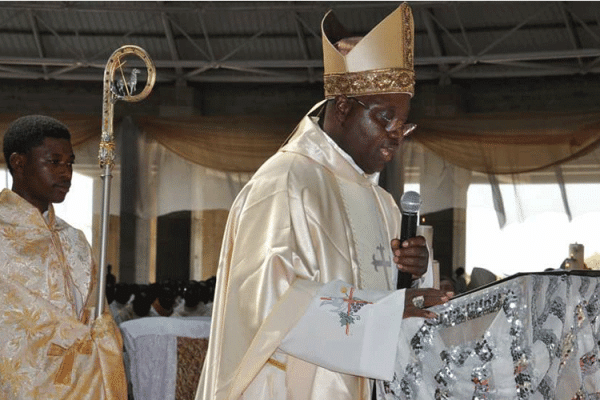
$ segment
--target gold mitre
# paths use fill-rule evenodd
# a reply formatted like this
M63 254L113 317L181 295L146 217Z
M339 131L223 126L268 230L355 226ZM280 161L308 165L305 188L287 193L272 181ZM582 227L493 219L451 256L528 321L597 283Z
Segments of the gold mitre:
M414 25L412 11L408 4L403 3L374 28L364 37L352 37L330 10L322 20L323 53L324 61L324 86L326 99L342 94L350 96L391 93L407 93L412 97L414 93L415 79L413 54L414 50Z

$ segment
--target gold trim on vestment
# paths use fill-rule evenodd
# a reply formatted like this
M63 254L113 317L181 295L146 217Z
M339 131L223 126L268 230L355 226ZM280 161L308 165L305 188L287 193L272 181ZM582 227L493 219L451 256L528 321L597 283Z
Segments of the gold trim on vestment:
M286 371L287 367L287 365L276 360L272 358L270 358L267 360L267 364L268 363L283 371Z
M48 356L64 356L63 360L55 376L54 384L71 385L71 377L74 361L76 354L81 354L88 355L92 354L92 342L91 338L86 338L75 342L75 343L68 348L63 347L52 342L48 351Z
M410 70L399 68L388 68L390 69L372 70L352 73L334 74L329 74L324 76L324 81L325 97L331 98L341 94L349 96L355 96L388 93L408 93L412 96L414 95L415 79L415 72Z
M404 32L404 41L405 49L403 54L404 58L405 67L408 68L414 72L414 44L413 31L414 31L412 10L407 3L403 3L401 7L403 14L403 18L404 22L403 26Z

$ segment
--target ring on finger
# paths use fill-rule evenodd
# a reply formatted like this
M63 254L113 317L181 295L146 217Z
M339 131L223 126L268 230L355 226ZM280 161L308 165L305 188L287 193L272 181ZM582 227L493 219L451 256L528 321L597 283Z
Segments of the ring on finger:
M415 307L422 309L424 306L424 300L425 300L423 295L419 295L412 298L412 302Z

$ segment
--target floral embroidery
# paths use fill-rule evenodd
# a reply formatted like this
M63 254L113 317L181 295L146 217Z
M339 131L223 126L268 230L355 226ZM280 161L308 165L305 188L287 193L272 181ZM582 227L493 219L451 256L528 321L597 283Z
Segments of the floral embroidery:
M30 339L45 329L45 326L39 324L40 316L40 311L33 308L25 308L5 311L3 315L5 324L12 326L17 330L23 330L27 338Z
M357 314L366 304L371 304L373 303L353 297L355 288L351 287L348 294L348 287L342 287L341 290L345 297L321 297L321 306L326 305L330 305L336 308L332 312L337 313L340 318L340 325L346 327L346 335L349 335L350 325L361 319Z
M88 398L101 398L104 384L111 386L106 392L123 394L125 390L125 380L117 379L105 382L98 378L105 370L100 370L99 357L102 351L114 358L119 354L111 350L120 348L120 336L115 325L112 336L103 329L98 333L105 346L85 357L79 355L90 352L88 347L77 345L82 339L91 344L90 327L78 320L72 294L75 290L80 293L83 303L94 299L89 291L96 287L96 274L92 273L93 263L91 248L81 233L58 219L48 225L37 209L12 192L6 190L0 193L0 310L0 337L3 341L0 351L0 400L70 398L84 390L89 393ZM74 348L74 358L68 354L53 356L48 354L49 349L58 347L67 349ZM65 377L73 377L70 385L52 383L59 371L64 371ZM117 377L122 364L116 357L108 368L110 376ZM49 218L54 221L53 211L50 206Z
M28 383L28 377L26 373L21 371L21 362L18 360L4 358L0 358L0 376L2 376L2 381L0 381L0 395L9 396L13 398L17 398L19 390Z

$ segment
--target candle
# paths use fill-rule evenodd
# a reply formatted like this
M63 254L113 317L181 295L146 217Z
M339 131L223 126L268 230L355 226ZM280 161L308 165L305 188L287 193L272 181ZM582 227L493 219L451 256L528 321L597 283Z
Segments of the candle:
M439 270L440 266L438 261L434 260L433 249L433 227L429 225L419 225L416 232L418 236L423 236L426 240L427 246L430 254L429 255L431 261L432 259L433 284L433 288L439 289L440 275Z
M576 243L569 245L569 257L571 260L569 269L578 270L584 270L584 245Z

